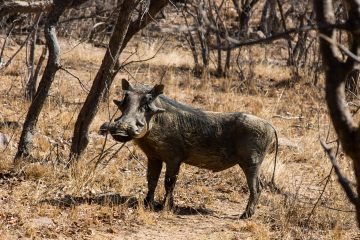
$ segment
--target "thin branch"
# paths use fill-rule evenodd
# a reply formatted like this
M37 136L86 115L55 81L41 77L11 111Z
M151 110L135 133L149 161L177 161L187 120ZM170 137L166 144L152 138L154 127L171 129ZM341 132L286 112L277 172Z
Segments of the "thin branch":
M31 28L30 32L29 32L27 37L20 47L18 49L10 58L0 69L0 70L5 68L9 66L14 58L18 54L28 41L29 39L32 35L32 33L36 30L40 20L42 19L40 18L38 18L36 22L35 22Z
M129 61L129 62L121 64L119 68L115 70L116 73L120 71L120 70L125 68L127 66L134 63L139 63L148 61L154 59L160 51L169 38L170 37L166 38L157 50L153 55L153 56L150 57L145 59Z
M21 19L17 19L14 21L13 22L7 34L5 39L4 40L0 55L0 67L1 67L3 63L2 62L3 55L4 51L7 41L11 34L15 26L15 24Z
M127 145L124 146L128 149L128 150L132 157L145 169L147 168L141 163L141 162L138 158L138 157L133 154L133 153Z
M287 120L297 120L304 119L304 117L302 116L295 116L293 117L289 116L275 115L271 117L275 118L279 118Z
M329 37L325 35L320 33L319 36L319 37L323 39L329 43L336 46L337 47L345 53L345 55L346 55L351 58L355 61L359 63L360 63L360 57L353 53L347 48L343 45L335 41Z
M68 70L62 66L61 65L59 69L64 71L73 77L77 79L82 89L87 93L89 93L89 90L87 86L82 82L80 78L75 75Z
M3 1L1 1L0 10L0 18L5 16L8 15L16 13L31 13L46 12L51 10L54 6L54 5L53 1L44 1L46 0L38 1L30 1L32 2L27 1L23 1L17 0L18 1L12 0L14 1L7 0Z
M59 24L68 23L68 22L81 20L88 19L92 19L96 17L101 14L113 11L113 9L106 9L101 11L100 11L94 14L87 16L81 16L73 17L59 21Z
M330 182L331 176L334 169L334 166L332 166L330 171L328 175L327 174L327 178L322 190L319 196L310 213L307 219L307 222L309 222L316 209L316 208L320 202L321 199L329 182ZM339 147L340 145L338 140L336 141L337 145L335 156L335 159L338 153Z
M346 24L315 24L306 26L299 28L291 28L286 31L272 34L271 36L265 38L253 39L245 41L241 41L228 36L227 36L226 40L232 43L234 43L228 46L213 46L213 48L217 49L226 50L238 48L243 46L247 46L252 45L263 43L270 43L273 41L286 38L291 34L296 34L300 32L304 32L313 30L326 29L338 29L345 30L349 29L349 28L348 24L344 23Z
M348 179L343 176L339 167L335 156L331 150L331 148L326 145L326 143L321 140L320 141L320 142L325 152L328 156L334 168L334 170L338 178L338 180L341 186L345 192L348 198L353 205L357 206L358 204L359 199L358 198L350 186Z

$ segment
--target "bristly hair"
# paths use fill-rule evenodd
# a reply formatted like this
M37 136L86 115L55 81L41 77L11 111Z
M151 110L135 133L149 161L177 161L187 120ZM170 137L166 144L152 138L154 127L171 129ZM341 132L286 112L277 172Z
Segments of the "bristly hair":
M211 135L221 130L221 125L217 124L209 118L207 114L205 114L202 110L193 108L184 104L178 102L163 95L160 95L158 99L159 99L158 103L160 104L162 108L166 109L166 113L155 115L155 121L161 124L165 121L171 121L175 125L181 129L185 130L192 129L195 131L199 131L203 134L207 134Z
M203 116L203 117L207 115L201 110L192 107L178 102L163 95L160 95L159 98L162 107L169 111L175 110L176 112L181 111L190 113L200 117Z

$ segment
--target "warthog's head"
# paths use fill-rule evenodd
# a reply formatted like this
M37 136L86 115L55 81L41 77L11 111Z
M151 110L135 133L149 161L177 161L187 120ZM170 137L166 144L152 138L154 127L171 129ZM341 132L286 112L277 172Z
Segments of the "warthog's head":
M159 95L163 93L164 85L156 85L151 89L137 89L132 87L127 80L123 79L122 82L122 88L124 92L124 98L120 101L115 99L114 102L123 114L112 123L106 122L100 128L100 133L105 133L109 131L115 140L121 142L126 142L138 138L143 138L150 129L150 120L154 115L165 111L165 110L154 105L154 101Z

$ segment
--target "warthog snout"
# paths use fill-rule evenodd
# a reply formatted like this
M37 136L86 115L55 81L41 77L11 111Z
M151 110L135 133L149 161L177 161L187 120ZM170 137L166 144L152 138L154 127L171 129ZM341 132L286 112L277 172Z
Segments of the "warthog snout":
M116 140L122 142L130 141L131 139L136 138L143 135L142 133L145 129L143 128L145 124L140 123L135 125L125 122L118 120L120 121L110 122L106 122L101 125L99 130L99 134L104 135L106 135L106 133L110 133L114 138Z
M129 124L120 122L106 122L101 125L99 130L99 134L104 135L106 135L106 133L110 133L117 141L119 141L123 142L131 140L137 133L136 131L133 131Z

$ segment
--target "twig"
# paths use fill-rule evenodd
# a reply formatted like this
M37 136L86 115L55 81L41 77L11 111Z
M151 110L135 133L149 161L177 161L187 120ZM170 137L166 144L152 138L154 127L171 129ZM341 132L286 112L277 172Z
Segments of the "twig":
M112 159L116 156L121 149L125 146L126 142L125 142L110 156L112 157L108 157L110 158L105 162L104 166L107 166ZM100 162L99 163L97 162L96 164L99 164Z
M15 126L12 132L12 134L8 142L2 152L3 153L6 151L15 135L16 131L16 130ZM27 113L26 111L22 113L18 119L17 123L18 121L19 123L19 120Z
M342 209L331 207L323 204L323 203L319 203L321 204L317 206L328 209L335 211L342 212L353 213L357 211L354 210ZM313 203L301 200L297 200L300 202L298 203L309 204L313 204Z
M167 71L166 69L165 69L162 74L160 78L160 79L159 83L162 84L163 82L163 80Z
M32 35L32 34L36 29L38 25L40 20L42 19L40 18L38 18L36 22L35 22L31 28L31 30L28 34L26 39L25 40L18 49L10 58L0 69L0 70L5 68L10 65L12 61L15 57L18 54L28 41L29 39Z
M330 28L343 29L345 30L349 28L347 24L330 24L322 25L312 24L314 25L310 25L299 28L291 28L286 31L272 34L271 36L265 38L246 40L248 41L241 41L228 36L226 40L234 44L227 46L214 46L212 47L216 49L227 50L231 49L230 50L241 47L242 46L246 46L253 45L261 43L269 43L275 40L286 38L291 34L313 30L326 29Z
M4 40L0 55L0 68L2 64L2 59L4 51L7 41L11 34L15 26L15 24L18 20L19 22L19 19L16 19L12 24Z
M304 117L302 116L298 116L294 117L286 116L279 115L275 115L271 117L275 118L279 118L287 120L293 120L296 119L294 120L299 119L304 119Z
M285 31L288 31L286 24L286 20L283 12L283 8L282 5L279 0L277 0L277 3L279 10L281 18L282 25ZM291 64L294 65L295 63L293 52L293 48L292 43L290 37L289 37L287 38L286 38L288 45L288 51L289 57L291 61Z
M125 67L123 67L123 70L127 72L130 77L135 81L137 81L134 75Z
M310 213L307 219L307 222L309 222L311 218L311 217L315 211L315 210L319 203L324 193L327 186L330 181L332 172L333 172L334 166L332 166L330 171L327 177L327 179L319 196ZM335 155L335 157L337 156L339 148L339 142L337 139L336 143L337 141L337 147Z
M337 42L323 34L319 34L319 37L323 39L329 43L336 46L337 47L344 52L347 56L351 58L355 61L359 63L360 61L360 57L353 53L347 48L343 45Z
M141 162L132 152L128 146L125 146L128 150L132 157L145 169L147 168L141 163Z
M130 61L126 63L123 63L119 68L114 71L117 72L121 69L122 69L127 66L131 64L136 63L145 62L155 58L162 48L169 38L170 37L167 37L160 46L154 54L154 55L150 57L145 59L137 60Z
M61 24L77 20L91 19L97 17L99 15L109 12L113 11L113 9L105 9L103 10L98 12L94 14L87 16L81 16L73 17L59 21L59 24Z
M320 142L325 152L328 156L334 168L334 170L338 178L338 180L341 186L345 192L349 200L353 205L357 206L358 204L358 198L352 189L351 188L348 179L343 176L337 163L337 161L335 155L332 153L331 148L329 148L326 144L326 143L321 140L320 141Z
M89 93L89 90L86 85L82 82L80 78L75 75L68 70L62 66L61 65L59 69L64 71L73 77L77 79L82 89L87 93Z

